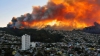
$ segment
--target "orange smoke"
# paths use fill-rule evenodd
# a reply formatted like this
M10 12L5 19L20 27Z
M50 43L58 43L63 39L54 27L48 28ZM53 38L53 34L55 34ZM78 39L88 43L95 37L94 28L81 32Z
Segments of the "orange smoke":
M37 6L33 6L32 18L34 18L30 21L22 21L22 25L25 27L35 28L40 29L45 27L49 25L50 26L52 27L50 28L59 29L69 30L76 29L81 29L88 26L92 26L94 22L96 22L100 23L100 3L99 5L100 1L98 0L49 0L47 4L48 5L42 6L44 7Z

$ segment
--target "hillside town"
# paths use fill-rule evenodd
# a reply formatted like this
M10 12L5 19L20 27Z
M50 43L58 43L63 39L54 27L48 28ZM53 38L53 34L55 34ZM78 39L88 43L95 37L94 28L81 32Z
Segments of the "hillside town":
M31 36L27 34L23 35L21 36L23 37L19 37L8 34L4 31L0 31L0 56L100 56L100 34L92 34L80 31L79 30L67 31L59 30L61 31L55 30L45 30L51 33L52 34L56 33L59 34L63 35L65 37L62 40L62 42L49 43L37 42L31 42L30 40Z

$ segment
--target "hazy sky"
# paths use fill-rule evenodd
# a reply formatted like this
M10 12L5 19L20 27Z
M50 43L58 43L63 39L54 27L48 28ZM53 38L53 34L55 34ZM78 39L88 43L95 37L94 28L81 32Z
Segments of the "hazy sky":
M48 0L0 0L0 27L5 27L11 20L13 16L17 17L26 13L31 13L32 11L32 6L36 6L40 5L41 6L46 5Z

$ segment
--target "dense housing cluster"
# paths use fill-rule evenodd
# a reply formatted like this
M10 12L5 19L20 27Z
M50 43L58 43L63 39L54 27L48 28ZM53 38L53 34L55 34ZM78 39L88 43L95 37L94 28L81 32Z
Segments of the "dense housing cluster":
M54 30L45 30L51 34L59 34L63 35L63 39L62 37L61 42L48 42L50 43L44 42L36 42L35 41L36 45L35 47L31 47L30 45L30 49L24 50L21 49L21 43L20 45L21 41L21 37L14 36L7 34L3 33L3 31L0 35L2 36L0 36L0 40L3 40L4 42L0 42L3 43L4 43L6 42L4 41L10 41L8 40L14 41L9 44L10 46L11 45L10 47L6 47L4 46L8 45L7 43L8 43L10 42L8 42L2 46L0 52L1 54L0 55L5 55L9 54L11 56L11 55L18 56L24 56L22 55L31 56L72 56L70 55L79 56L97 56L97 55L99 56L100 54L100 44L99 39L100 41L100 35L98 34L92 34L80 31L81 30L66 31L64 31L60 30L62 31ZM15 43L16 41L16 45L14 45ZM6 51L8 50L11 52ZM6 48L5 50L4 47ZM11 40L10 38L11 36Z

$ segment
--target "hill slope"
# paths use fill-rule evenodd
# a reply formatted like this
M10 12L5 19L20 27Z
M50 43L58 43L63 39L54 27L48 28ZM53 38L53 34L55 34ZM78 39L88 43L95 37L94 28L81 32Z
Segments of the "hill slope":
M21 36L25 34L29 34L31 37L31 41L35 41L46 42L57 42L62 41L60 40L64 37L62 35L58 34L57 33L53 34L45 30L41 29L42 30L30 29L21 29L7 28L0 28L0 30L4 31L9 34L21 37Z

